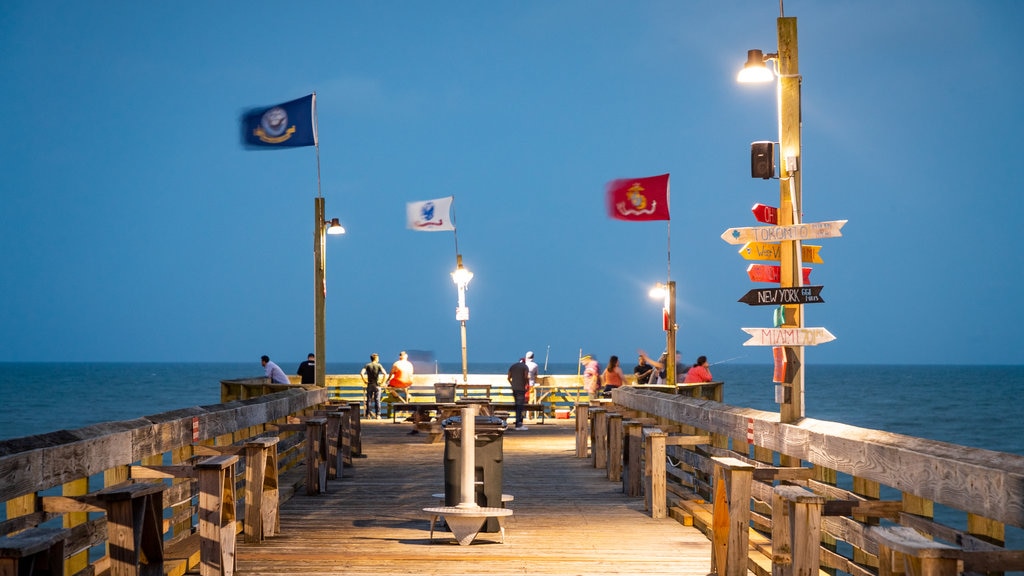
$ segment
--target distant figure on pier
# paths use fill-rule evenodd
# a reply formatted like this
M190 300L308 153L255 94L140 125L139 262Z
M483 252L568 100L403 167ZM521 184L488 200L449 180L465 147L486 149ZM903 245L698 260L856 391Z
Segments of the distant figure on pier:
M584 387L590 397L595 397L599 390L600 384L600 370L599 363L589 353L581 357L580 362L583 366L583 381Z
M511 365L507 374L507 379L511 386L515 407L515 423L514 430L519 431L524 431L529 429L523 423L524 418L526 394L529 383L529 369L524 358L520 358L519 361Z
M272 383L286 384L290 384L288 377L278 365L270 360L269 356L263 355L261 358L261 363L265 370L265 375L269 378Z
M524 357L528 370L528 384L527 393L537 385L538 367L537 363L534 360L534 354L532 351L528 351Z
M709 369L707 357L702 355L698 357L697 361L687 372L683 383L696 383L709 382L713 381L712 375Z
M633 372L637 385L644 385L650 383L650 379L654 372L654 367L645 361L644 356L640 355L638 360L638 364L634 367Z
M316 370L315 363L315 354L311 353L307 356L307 360L301 363L298 368L296 374L301 377L301 383L306 384L315 384L315 374Z
M665 383L666 377L666 370L668 359L667 351L662 353L658 361L654 360L642 350L637 350L644 361L653 366L657 371L648 383L653 384L661 384ZM684 381L684 376L688 370L688 367L684 365L679 361L680 355L678 349L676 352L676 383L680 383Z
M365 413L366 417L372 417L379 420L381 414L381 390L379 386L384 383L386 375L385 369L379 362L379 355L373 352L370 356L370 362L363 367L360 374L363 381L366 385L366 404Z
M408 359L407 352L403 350L399 354L399 358L393 364L390 371L388 379L388 395L398 399L403 402L407 402L408 398L403 396L396 390L409 388L413 382L414 366ZM414 427L418 422L420 411L415 411L409 420L413 422L414 428L409 434L417 434L420 432Z
M619 363L619 359L617 355L611 355L608 363L602 375L603 385L600 394L605 397L610 397L611 390L620 387L624 382L624 375Z

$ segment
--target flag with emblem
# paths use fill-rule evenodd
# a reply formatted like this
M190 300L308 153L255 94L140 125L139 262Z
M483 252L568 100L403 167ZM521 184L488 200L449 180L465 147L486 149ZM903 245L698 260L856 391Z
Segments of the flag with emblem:
M669 173L657 176L627 179L617 179L608 183L606 196L609 215L613 218L621 220L634 221L670 220L669 209Z
M276 148L314 146L318 145L316 119L316 93L298 99L272 106L251 109L242 114L242 133L243 145L249 148Z
M453 196L443 198L407 203L407 228L418 231L454 231L455 227L451 217L451 208Z

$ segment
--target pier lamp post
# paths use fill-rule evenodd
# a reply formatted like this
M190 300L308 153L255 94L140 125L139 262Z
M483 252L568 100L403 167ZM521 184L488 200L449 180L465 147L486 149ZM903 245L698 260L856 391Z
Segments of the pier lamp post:
M677 329L676 320L676 290L675 281L668 281L667 284L658 283L649 293L652 298L664 300L663 309L663 328L666 333L666 383L675 384L677 375L676 338Z
M336 235L344 234L345 230L340 223L338 217L328 221L324 217L325 210L323 197L318 195L315 199L314 241L314 283L315 365L315 385L321 387L325 386L326 365L325 352L325 299L326 295L325 264L326 234Z
M802 216L801 177L802 160L801 153L801 77L798 66L797 21L794 17L780 16L777 20L778 50L775 54L764 54L759 50L749 50L747 62L736 78L740 83L769 82L777 78L780 174L780 200L777 225L782 226L800 224ZM782 383L775 399L780 403L780 420L786 424L804 417L804 347L792 347L798 364L790 382ZM785 240L780 243L781 253L781 287L797 287L801 285L801 242L797 240ZM800 327L804 326L803 305L786 305L782 327ZM766 67L769 62L774 63L774 74Z
M455 271L451 273L452 278L458 289L458 306L456 310L456 320L460 322L461 326L461 348L462 370L464 384L468 382L467 349L466 324L469 317L469 310L465 302L465 294L468 284L475 275L463 266L462 258L461 254L457 254L457 267Z

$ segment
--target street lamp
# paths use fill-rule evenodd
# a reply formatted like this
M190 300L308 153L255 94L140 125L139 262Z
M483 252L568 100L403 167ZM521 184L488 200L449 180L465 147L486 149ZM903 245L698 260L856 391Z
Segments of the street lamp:
M765 65L773 61L778 82L777 86L780 159L780 200L777 225L784 226L799 224L802 217L801 176L801 78L798 67L797 18L780 16L777 20L778 52L765 55L759 50L749 50L747 63L736 79L740 82L764 82L773 80L771 71ZM791 382L783 383L777 398L780 404L780 420L785 423L801 419L804 414L804 352L803 347L794 347L791 352L796 354L797 367ZM780 242L781 254L781 287L797 287L801 285L801 242L797 240L784 240ZM804 322L802 305L785 305L783 327L802 327Z
M457 267L455 271L451 273L452 278L458 289L458 306L456 310L456 320L460 322L461 326L461 342L462 372L464 384L468 382L467 349L466 326L466 322L469 318L469 310L465 303L465 292L468 284L475 275L463 266L461 254L457 254Z
M676 369L677 365L676 348L676 335L677 331L676 318L676 292L675 281L668 281L667 284L657 283L649 293L652 298L664 300L663 309L663 328L666 332L666 382L674 385L676 381Z
M315 385L321 387L325 386L326 367L325 350L325 299L326 295L325 264L326 234L337 235L344 234L345 230L340 223L338 218L334 218L329 221L325 219L324 197L318 195L315 199L314 232L314 284L315 364Z

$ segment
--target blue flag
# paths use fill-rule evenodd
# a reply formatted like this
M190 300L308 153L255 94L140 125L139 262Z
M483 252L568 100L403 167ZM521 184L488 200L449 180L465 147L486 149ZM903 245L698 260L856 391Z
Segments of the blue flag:
M317 145L316 108L316 93L278 105L248 110L242 115L242 139L245 147L255 148L300 147Z

